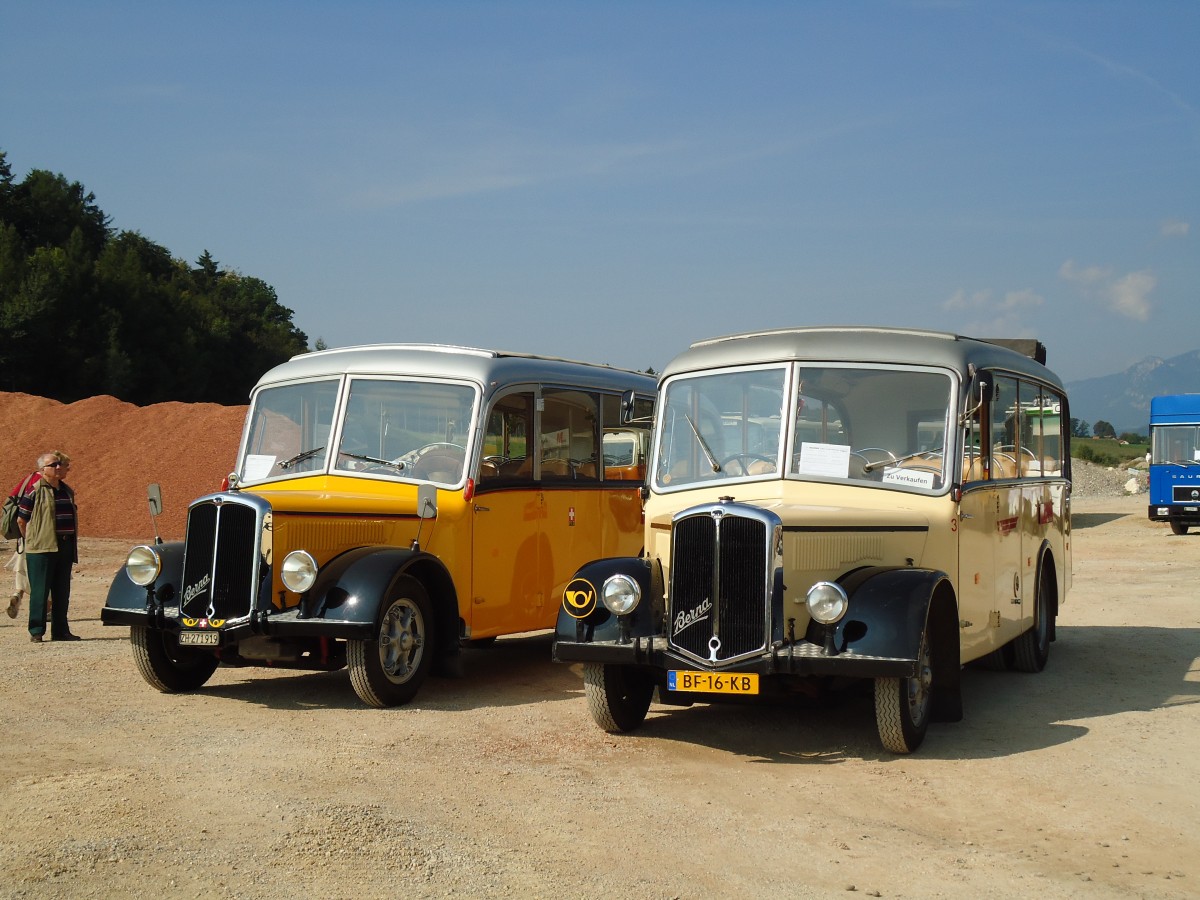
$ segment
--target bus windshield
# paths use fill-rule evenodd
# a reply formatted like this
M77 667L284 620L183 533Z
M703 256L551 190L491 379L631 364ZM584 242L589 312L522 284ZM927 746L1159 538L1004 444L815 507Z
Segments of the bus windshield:
M944 486L943 456L951 426L952 383L948 374L928 369L778 366L684 376L669 381L660 408L660 434L655 471L656 485L665 489L724 479L777 478L781 475L804 480L874 482L883 486L934 491Z
M461 484L465 476L467 449L478 392L472 385L377 378L355 378L350 381L343 406L334 418L340 380L334 379L265 388L254 398L248 442L240 470L245 481L324 471L426 481L449 485Z

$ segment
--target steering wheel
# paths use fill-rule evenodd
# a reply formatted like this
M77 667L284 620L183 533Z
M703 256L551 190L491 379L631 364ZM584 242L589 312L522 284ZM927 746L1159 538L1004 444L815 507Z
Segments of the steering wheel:
M741 471L730 473L746 475L753 474L767 474L767 472L750 473L749 468L752 462L762 462L770 466L769 473L777 470L775 459L760 454L746 452L748 453L736 453L728 457L720 463L721 469L726 470L730 463L737 462Z
M463 453L465 457L466 450L463 446L450 442L432 442L414 450L404 454L392 462L406 461L406 464L412 465L419 461L423 456L433 451L440 449L451 449Z
M877 480L882 479L882 467L878 464L897 461L895 454L885 448L873 447L867 447L856 450L852 450L850 455L861 461L858 472L851 472L850 477L857 478L871 478Z
M431 442L399 458L397 462L404 461L406 470L410 470L412 474L418 477L423 477L418 468L426 457L439 456L450 457L454 454L461 454L461 459L455 460L455 465L461 465L466 456L466 447L450 442Z

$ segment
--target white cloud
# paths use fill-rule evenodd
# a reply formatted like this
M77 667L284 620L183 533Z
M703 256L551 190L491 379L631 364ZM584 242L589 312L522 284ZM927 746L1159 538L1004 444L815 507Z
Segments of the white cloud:
M1191 227L1188 222L1174 219L1169 219L1162 222L1160 230L1161 235L1166 237L1187 236Z
M1039 306L1044 302L1042 297L1029 289L1007 292L1000 304L1001 309L1012 311Z
M998 298L992 290L979 290L971 292L959 289L941 305L944 310L964 314L958 330L963 334L987 338L995 337L1018 338L1035 336L1035 328L1025 321L1024 315L1027 310L1043 305L1043 297L1029 289L1007 292Z
M1107 292L1112 309L1121 314L1140 321L1147 321L1152 307L1148 296L1157 284L1157 278L1148 271L1129 273L1110 285Z
M970 294L960 288L942 304L943 308L948 311L955 311L974 310L984 308L991 302L991 291L977 291Z
M1006 292L999 300L995 299L992 291L985 289L969 293L961 288L942 304L943 309L949 311L973 311L1016 312L1022 309L1041 305L1044 301L1042 297L1030 289Z
M1111 273L1111 269L1094 266L1081 269L1076 266L1073 260L1067 259L1060 268L1059 275L1065 280L1086 285L1098 283L1108 278Z
M1076 266L1073 260L1068 260L1060 267L1059 274L1064 280L1080 285L1084 296L1106 304L1110 310L1120 315L1140 321L1147 321L1153 308L1149 296L1157 284L1157 279L1151 271L1132 272L1118 277L1113 276L1111 268L1095 266L1080 268Z
M373 172L371 181L362 186L339 189L354 205L361 208L386 208L427 201L480 195L519 189L563 180L642 172L667 165L664 161L688 150L682 142L585 145L556 145L502 135L480 141L470 150L444 151L436 141L419 144L399 164L390 160L381 181Z

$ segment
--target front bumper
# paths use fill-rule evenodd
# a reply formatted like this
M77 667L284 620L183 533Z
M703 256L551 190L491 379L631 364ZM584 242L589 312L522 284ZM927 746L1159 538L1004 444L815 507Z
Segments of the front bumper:
M298 607L281 612L254 613L251 617L226 624L215 630L221 635L220 646L231 645L251 636L346 639L351 640L373 640L377 633L372 623L325 618L300 618ZM150 627L177 634L183 631L197 631L181 625L178 607L167 607L153 612L124 608L104 607L101 612L101 620L104 625L121 625Z
M707 671L758 673L763 676L909 677L915 674L917 661L913 659L862 655L849 650L832 654L820 646L807 641L777 644L758 656L727 666L707 667L670 649L664 636L632 638L626 643L600 641L583 643L559 641L553 645L553 656L556 661L567 663L577 662L632 666L664 670Z
M1192 504L1153 504L1148 506L1148 516L1150 521L1178 521L1190 525L1200 525L1200 505Z

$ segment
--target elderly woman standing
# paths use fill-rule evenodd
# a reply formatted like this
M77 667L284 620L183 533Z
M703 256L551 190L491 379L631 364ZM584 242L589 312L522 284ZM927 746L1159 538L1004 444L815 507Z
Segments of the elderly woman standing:
M17 516L24 543L30 585L29 630L32 642L41 642L46 631L47 597L51 600L51 639L57 641L75 641L81 639L70 632L68 618L72 568L77 560L77 516L73 490L62 480L67 465L56 452L48 452L38 457L38 467L41 477L34 489L21 498Z

